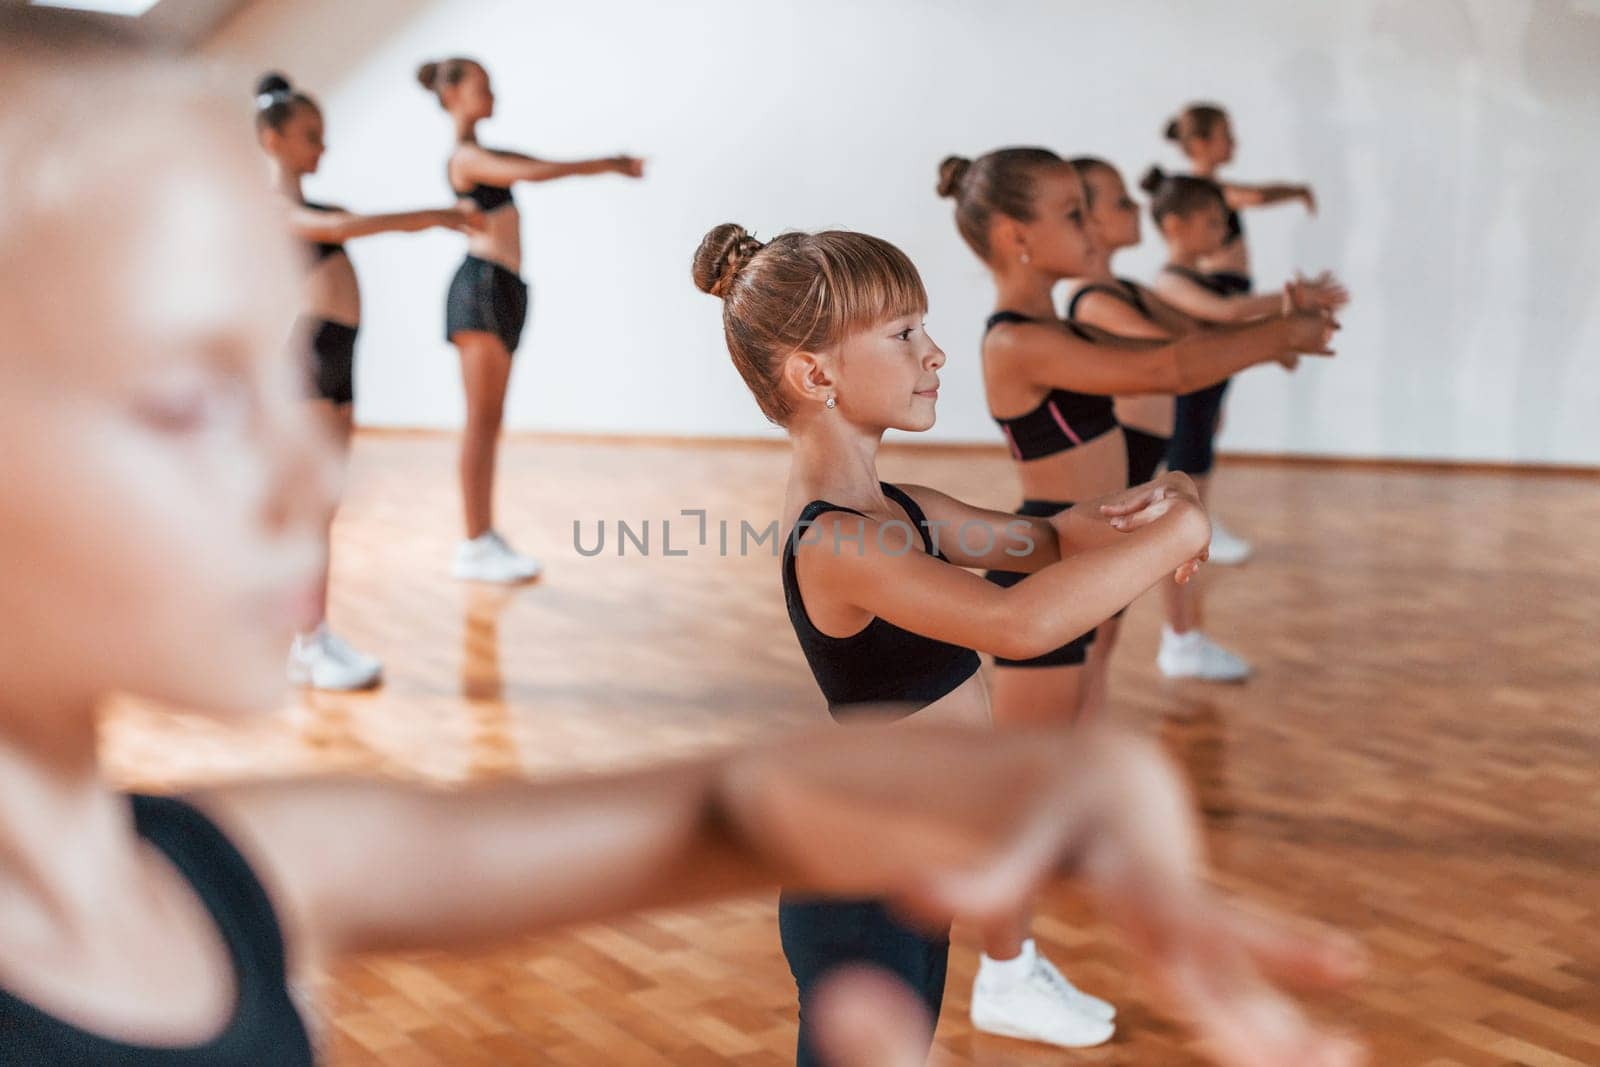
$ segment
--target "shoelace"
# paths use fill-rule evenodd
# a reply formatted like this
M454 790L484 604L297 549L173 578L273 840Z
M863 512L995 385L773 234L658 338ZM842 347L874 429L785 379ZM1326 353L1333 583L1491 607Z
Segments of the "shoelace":
M1084 997L1083 993L1076 987L1052 964L1041 956L1035 960L1034 975L1043 975L1047 985L1064 994L1070 999L1078 999Z

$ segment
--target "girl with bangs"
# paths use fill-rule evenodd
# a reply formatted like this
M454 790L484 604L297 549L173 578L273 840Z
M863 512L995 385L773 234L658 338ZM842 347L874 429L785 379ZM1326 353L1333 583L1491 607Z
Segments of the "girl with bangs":
M1203 561L1210 527L1189 479L1179 474L1044 515L1003 513L973 506L928 487L885 483L877 472L877 454L885 430L923 431L934 425L944 353L923 327L927 298L916 270L899 248L856 232L786 233L764 245L737 224L724 224L707 233L694 258L693 277L699 289L722 298L725 334L732 358L767 418L787 429L794 452L783 514L782 582L791 624L832 715L843 722L859 717L865 706L893 701L917 721L989 725L990 697L979 668L979 651L1020 659L1039 656L1085 633L1167 575L1186 583ZM948 940L902 923L877 900L818 900L787 893L780 902L780 932L802 1001L799 1064L815 1063L806 1009L821 974L845 961L865 960L889 969L918 990L936 1015L945 985ZM1073 987L1027 938L1027 915L1015 912L987 924L971 1015L978 1030L1072 1047L1099 1045L1114 1033L1112 1006ZM1006 569L1020 578L1005 587L984 580L965 568Z

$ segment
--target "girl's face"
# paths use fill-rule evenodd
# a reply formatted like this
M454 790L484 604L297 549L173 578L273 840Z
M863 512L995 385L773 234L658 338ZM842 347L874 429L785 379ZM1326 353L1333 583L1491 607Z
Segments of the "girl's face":
M1236 147L1230 123L1226 118L1214 124L1208 136L1201 138L1191 138L1188 145L1188 155L1199 166L1217 167L1232 162Z
M1171 214L1164 217L1161 223L1162 232L1172 252L1181 255L1210 255L1220 250L1225 241L1227 232L1225 211L1221 201L1208 201L1206 205L1185 215Z
M1090 168L1084 179L1090 207L1088 213L1091 239L1100 250L1108 252L1137 245L1140 241L1140 213L1137 203L1131 198L1119 173L1110 167L1095 166Z
M1077 277L1087 272L1095 251L1095 244L1090 233L1084 186L1073 167L1062 162L1035 177L1033 219L1025 223L1001 217L997 228L1007 229L1018 259L1025 252L1033 269L1057 278ZM995 242L1003 250L1004 242Z
M195 120L154 122L115 157L81 147L71 216L20 219L0 292L0 452L0 618L0 673L13 693L46 706L86 704L117 690L197 710L267 710L282 700L284 654L291 633L313 619L324 534L332 503L332 451L305 403L305 372L287 349L295 307L294 255L246 144L235 144L227 128L237 119L210 111L211 136L194 137ZM79 143L101 146L114 138L84 134Z
M446 86L443 93L444 105L454 115L468 121L477 121L491 117L494 111L495 99L489 77L485 69L476 63L468 65L460 81L452 86Z
M938 370L945 364L945 354L927 333L923 321L924 311L892 318L849 337L839 347L831 392L837 397L837 413L857 423L875 428L923 431L934 426L939 385Z
M280 130L268 128L261 131L259 139L263 147L284 171L297 177L315 173L325 150L323 118L319 110L312 105L298 104Z

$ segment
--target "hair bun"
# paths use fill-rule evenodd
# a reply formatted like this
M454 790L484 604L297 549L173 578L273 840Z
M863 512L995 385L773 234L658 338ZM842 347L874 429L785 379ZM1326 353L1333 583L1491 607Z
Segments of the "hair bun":
M440 66L438 62L429 61L420 65L416 72L416 78L423 88L431 91L435 89Z
M1151 165L1139 181L1139 187L1147 193L1152 194L1167 180L1167 175L1159 165Z
M259 102L263 97L267 98L288 94L293 90L290 82L282 73L275 71L271 71L262 75L257 81L255 88L255 93Z
M725 223L711 229L703 239L694 256L692 271L696 286L702 291L720 298L730 290L738 275L765 245L739 224Z
M1163 131L1165 139L1172 141L1178 141L1180 138L1180 120L1176 117L1169 120Z
M936 190L939 197L950 198L958 196L963 182L972 165L972 160L962 156L952 155L945 158L939 166L939 176Z

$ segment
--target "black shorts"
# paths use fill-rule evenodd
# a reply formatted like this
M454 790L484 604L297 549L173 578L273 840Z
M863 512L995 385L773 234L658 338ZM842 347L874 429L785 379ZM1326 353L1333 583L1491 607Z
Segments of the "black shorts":
M1124 425L1123 429L1128 465L1128 483L1130 487L1143 484L1152 480L1167 454L1170 438L1149 433Z
M529 289L519 276L499 264L469 255L455 274L448 289L446 315L446 339L453 341L457 332L478 331L493 334L501 340L508 353L515 353L527 318Z
M353 370L355 343L358 331L356 327L321 319L301 319L297 330L307 355L311 392L315 397L346 406L353 402Z
M1095 639L1095 631L1091 630L1066 644L1039 656L1021 660L1007 659L996 655L994 662L999 667L1040 667L1079 666L1085 663L1088 649ZM1022 516L1049 518L1071 507L1072 503L1028 499L1014 513ZM1025 578L1028 574L1005 571L991 570L984 573L985 580L1006 589L1015 585Z

